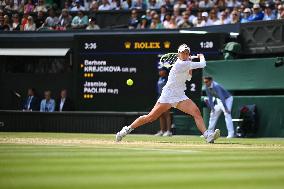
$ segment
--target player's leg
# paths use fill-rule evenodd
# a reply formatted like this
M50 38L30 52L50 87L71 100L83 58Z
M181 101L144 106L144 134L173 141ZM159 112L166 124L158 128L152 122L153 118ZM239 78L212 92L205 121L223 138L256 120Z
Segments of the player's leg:
M138 117L130 126L127 126L123 127L121 131L117 133L116 138L117 141L121 141L123 137L124 137L128 134L133 130L136 128L148 123L152 122L159 118L161 114L170 109L171 108L171 104L163 103L156 103L156 104L149 114Z
M206 128L200 111L196 105L192 100L188 99L180 102L179 102L176 108L184 112L185 113L190 115L193 116L193 117L198 128L202 134L206 131Z
M166 123L167 125L166 121L166 117L164 112L160 117L159 120L160 126L160 130L154 135L157 136L162 136L166 131Z
M217 130L214 132L208 130L207 131L200 111L196 105L192 100L188 99L178 103L177 108L178 109L188 114L193 116L194 119L197 126L197 127L204 136L207 141L207 142L212 143L220 136L220 132L221 131Z
M214 131L215 127L217 123L218 119L220 116L222 112L222 108L221 110L220 104L216 104L214 107L214 111L211 110L210 115L209 121L208 130Z
M147 123L153 122L154 121L162 114L166 111L170 109L171 108L171 104L163 103L156 103L156 104L149 114L138 117L130 126L133 130L134 129L143 125Z
M233 97L230 97L226 99L225 102L227 107L230 112L231 113L228 113L226 112L224 107L223 106L223 110L225 118L226 126L228 131L228 135L227 138L233 138L235 133L234 130L232 119L231 112L233 100Z
M166 123L165 128L166 126L166 131L163 136L172 136L171 127L171 119L170 110L167 110L167 111L163 113L163 114L165 118Z

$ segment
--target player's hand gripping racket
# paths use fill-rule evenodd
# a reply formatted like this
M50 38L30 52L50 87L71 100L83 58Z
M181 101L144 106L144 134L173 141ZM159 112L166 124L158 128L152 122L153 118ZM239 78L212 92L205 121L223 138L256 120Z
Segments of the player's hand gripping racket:
M176 61L178 57L178 53L169 53L165 54L160 58L159 65L160 68L165 67L165 68L169 68L173 66ZM199 57L198 56L190 56L190 59L194 59Z

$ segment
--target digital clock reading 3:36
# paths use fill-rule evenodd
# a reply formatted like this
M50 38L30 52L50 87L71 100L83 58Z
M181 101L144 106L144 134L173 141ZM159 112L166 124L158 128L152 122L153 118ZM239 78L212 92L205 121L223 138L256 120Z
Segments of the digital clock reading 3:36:
M85 47L86 51L88 49L92 50L97 48L97 44L95 42L93 43L84 43L85 45L84 49Z

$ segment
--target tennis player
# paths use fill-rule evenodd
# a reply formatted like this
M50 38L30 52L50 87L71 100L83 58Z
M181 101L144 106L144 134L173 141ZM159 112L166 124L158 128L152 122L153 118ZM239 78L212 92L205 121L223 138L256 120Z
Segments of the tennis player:
M220 135L220 130L216 129L215 131L210 130L206 130L206 128L202 117L200 111L194 102L185 95L186 85L186 80L190 81L192 76L192 70L200 68L205 68L206 64L205 58L203 54L198 54L199 62L192 62L190 55L190 48L185 44L181 44L178 49L178 59L174 64L169 74L167 83L163 88L162 93L160 97L155 105L149 114L141 116L134 121L131 125L123 127L121 131L116 134L116 141L119 142L124 137L136 128L148 123L152 122L159 118L161 114L170 109L171 107L176 108L193 117L198 128L208 143L213 143Z

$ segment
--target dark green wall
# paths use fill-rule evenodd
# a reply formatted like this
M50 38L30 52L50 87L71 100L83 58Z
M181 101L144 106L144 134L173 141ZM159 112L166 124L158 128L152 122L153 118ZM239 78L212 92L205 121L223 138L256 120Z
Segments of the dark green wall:
M276 68L274 65L276 58L265 58L261 59L248 59L230 60L208 61L206 68L204 70L203 75L208 75L213 76L216 81L222 85L228 90L259 90L280 89L284 89L284 66L278 67Z

